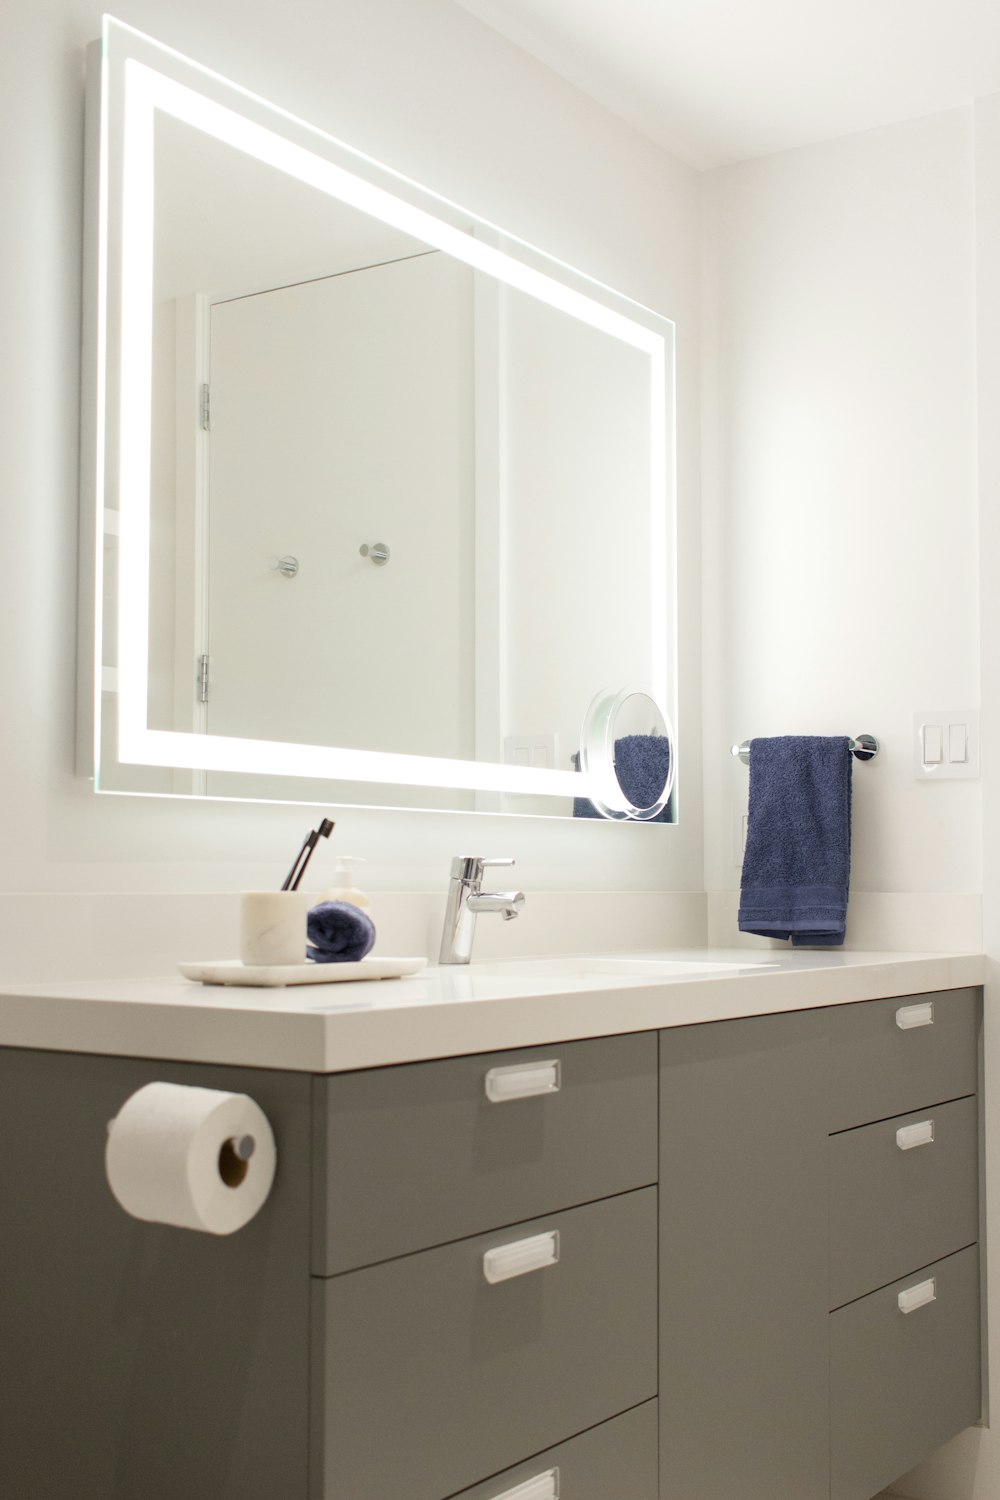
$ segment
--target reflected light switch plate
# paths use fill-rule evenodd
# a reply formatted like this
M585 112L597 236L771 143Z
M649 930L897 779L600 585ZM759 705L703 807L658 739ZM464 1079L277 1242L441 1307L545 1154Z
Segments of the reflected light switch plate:
M524 735L507 735L504 740L504 760L506 764L548 769L571 769L571 767L559 767L557 761L557 738L555 734L539 733Z
M916 710L913 722L914 773L917 779L937 780L978 778L980 771L979 710Z

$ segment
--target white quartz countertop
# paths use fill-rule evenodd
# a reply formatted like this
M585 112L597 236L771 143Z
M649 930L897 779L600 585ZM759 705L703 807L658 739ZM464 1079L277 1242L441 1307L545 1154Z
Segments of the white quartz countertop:
M327 1073L399 1063L957 988L983 983L985 959L978 953L728 950L673 950L657 954L530 959L446 968L431 967L407 979L299 986L281 989L207 986L170 978L28 984L0 990L0 1046L170 1059ZM655 960L675 968L658 975Z

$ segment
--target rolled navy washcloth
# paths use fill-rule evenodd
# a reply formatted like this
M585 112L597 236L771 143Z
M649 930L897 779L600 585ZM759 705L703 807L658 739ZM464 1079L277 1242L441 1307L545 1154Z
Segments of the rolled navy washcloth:
M324 901L311 908L307 917L307 958L318 963L357 962L367 955L374 945L376 934L372 920L364 910L346 901Z

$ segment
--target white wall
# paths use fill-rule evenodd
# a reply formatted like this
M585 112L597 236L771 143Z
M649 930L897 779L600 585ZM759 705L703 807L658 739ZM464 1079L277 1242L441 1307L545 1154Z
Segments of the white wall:
M972 1428L901 1480L894 1489L914 1500L996 1500L1000 1487L1000 1233L1000 1107L997 1096L1000 1079L1000 1032L994 1018L1000 987L1000 431L995 416L1000 406L1000 97L977 101L974 114L975 130L979 441L978 445L981 548L982 700L983 720L983 941L988 958L986 996L985 1184L987 1211L987 1278L991 1291L987 1328L993 1428Z
M1000 1046L991 1018L1000 966L1000 434L993 416L1000 396L1000 97L970 107L726 169L706 178L705 498L706 858L710 931L733 921L738 871L733 825L745 801L746 772L729 761L728 744L757 733L874 731L884 744L878 761L855 769L855 837L848 941L886 947L904 930L915 946L975 945L980 892L991 979L986 993L988 1280L1000 1284L1000 1173L995 1146ZM911 718L915 708L976 707L982 692L983 780L927 785L911 775ZM1000 1491L1000 1446L994 1430L973 1428L897 1483L898 1492L915 1500L995 1500ZM1000 1313L995 1295L989 1318L992 1365L1000 1368Z
M721 922L731 921L739 877L736 823L745 804L747 772L728 755L729 744L758 734L873 732L884 746L876 762L854 768L854 841L849 942L892 946L892 914L906 896L911 921L933 946L975 937L981 876L980 782L917 783L912 772L912 714L917 708L975 708L979 700L973 145L971 110L962 109L724 169L706 178L705 500L706 702L706 879ZM891 902L868 900L866 893L896 893Z
M271 883L290 861L308 817L301 810L98 798L72 774L74 671L83 46L99 33L100 0L35 0L5 7L0 38L0 185L7 231L0 252L0 326L5 332L0 394L0 525L5 597L0 629L0 680L6 727L0 742L0 891L84 893L214 891ZM197 0L119 0L117 15L678 321L683 765L686 807L700 807L698 416L698 194L695 176L447 0L303 0L291 10L263 0L205 6ZM701 890L701 830L696 816L672 830L381 812L341 814L337 834L341 849L370 856L370 885L399 889L439 889L451 854L469 849L515 855L525 890L622 888ZM50 941L59 919L54 909L43 927L6 920L0 979L30 973L95 972L101 953Z

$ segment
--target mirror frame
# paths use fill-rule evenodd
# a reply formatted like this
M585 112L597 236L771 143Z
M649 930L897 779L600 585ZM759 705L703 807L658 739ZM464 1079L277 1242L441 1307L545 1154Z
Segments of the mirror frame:
M119 764L562 797L588 796L587 778L574 771L152 729L148 725L150 530L150 409L153 293L154 113L159 109L413 235L479 270L643 351L650 360L651 513L647 563L651 576L650 691L676 725L676 614L674 426L674 324L450 203L286 112L106 15L100 40L90 48L88 77L85 290L83 378L80 680L78 766L102 790L100 777L102 694L117 692ZM104 543L107 532L118 535L117 669L104 667Z

